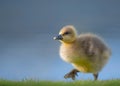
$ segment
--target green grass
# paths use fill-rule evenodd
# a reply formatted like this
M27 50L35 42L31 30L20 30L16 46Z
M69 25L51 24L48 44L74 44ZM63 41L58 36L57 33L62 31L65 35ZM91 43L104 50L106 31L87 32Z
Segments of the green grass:
M107 80L99 81L85 80L81 81L83 80L77 81L66 82L64 81L42 81L30 80L16 81L2 80L0 80L0 86L120 86L120 79L115 79L117 80Z

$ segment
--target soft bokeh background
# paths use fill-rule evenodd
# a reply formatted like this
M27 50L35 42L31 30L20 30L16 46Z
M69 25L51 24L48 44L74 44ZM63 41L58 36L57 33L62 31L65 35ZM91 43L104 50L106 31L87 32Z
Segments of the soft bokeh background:
M54 41L52 38L57 35L61 27L65 25L71 24L75 26L77 28L78 32L78 33L85 32L92 32L97 34L104 38L112 50L112 55L110 61L100 73L99 79L103 80L107 79L120 78L120 68L119 70L120 62L120 45L119 47L120 41L119 39L120 35L120 0L0 0L0 78L2 79L17 80L29 79L48 80L65 80L63 77L65 73L69 72L73 67L69 64L64 62L60 59L59 53L58 51L60 43L58 41ZM81 73L77 79L93 79L92 75L90 74L85 74Z

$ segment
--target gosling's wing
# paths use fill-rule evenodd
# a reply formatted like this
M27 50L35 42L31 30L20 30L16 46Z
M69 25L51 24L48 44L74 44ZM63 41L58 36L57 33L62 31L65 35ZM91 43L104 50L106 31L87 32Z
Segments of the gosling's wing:
M95 35L89 34L85 34L87 35L82 36L78 39L80 39L80 44L82 49L86 55L91 56L99 55L103 53L107 48L106 44L105 44L101 38Z

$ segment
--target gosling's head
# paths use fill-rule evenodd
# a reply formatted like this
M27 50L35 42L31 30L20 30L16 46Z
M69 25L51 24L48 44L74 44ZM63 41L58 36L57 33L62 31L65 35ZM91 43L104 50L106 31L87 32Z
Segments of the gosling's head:
M58 40L65 43L71 43L75 41L77 36L76 30L75 30L74 26L70 25L66 25L68 26L64 26L60 31L58 36L54 37L54 40Z

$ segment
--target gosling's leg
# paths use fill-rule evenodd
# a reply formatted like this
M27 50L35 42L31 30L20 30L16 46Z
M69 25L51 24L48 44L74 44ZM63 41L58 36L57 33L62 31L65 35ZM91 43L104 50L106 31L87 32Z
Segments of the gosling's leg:
M68 78L72 78L72 80L75 80L75 78L77 75L78 77L77 72L80 72L76 69L74 69L69 72L70 73L65 74L64 78L67 79Z
M98 72L97 74L93 74L94 78L94 80L97 80L98 78Z

